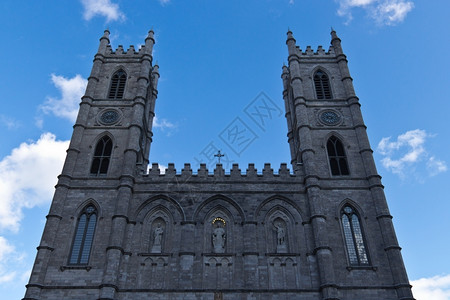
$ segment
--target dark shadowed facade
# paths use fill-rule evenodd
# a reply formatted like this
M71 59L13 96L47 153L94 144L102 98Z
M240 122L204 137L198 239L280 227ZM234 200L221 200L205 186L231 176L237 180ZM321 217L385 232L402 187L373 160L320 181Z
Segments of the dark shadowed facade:
M288 139L291 155L291 171L285 163L275 170L267 163L259 173L251 163L242 170L235 164L227 174L219 163L211 173L204 164L196 171L187 163L177 172L173 163L162 173L155 164L147 171L159 74L152 56L154 41L152 30L138 52L132 47L125 52L121 46L113 52L109 44L109 31L104 31L75 125L63 170L60 176L24 299L230 299L375 300L414 299L404 266L380 179L375 166L366 130L340 41L335 32L331 31L331 45L328 51L320 48L315 52L309 47L302 51L289 31L287 37L289 65L282 68L283 95L288 127Z

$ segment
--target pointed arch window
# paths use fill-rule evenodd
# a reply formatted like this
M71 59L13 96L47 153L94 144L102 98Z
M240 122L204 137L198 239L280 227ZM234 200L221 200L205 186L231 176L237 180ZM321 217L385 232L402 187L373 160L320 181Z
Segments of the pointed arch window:
M90 172L92 176L93 175L97 176L102 175L106 175L109 165L112 149L112 140L107 136L103 136L98 142L96 146Z
M348 257L350 265L357 266L365 266L369 265L369 260L366 249L367 249L364 239L363 232L361 228L360 221L359 217L351 206L347 205L342 208L341 213L341 219L344 237L347 250Z
M97 210L93 205L89 205L84 208L79 217L78 220L75 234L69 261L69 264L74 265L84 265L88 264L94 236L97 220Z
M124 93L127 75L123 70L119 70L112 75L111 83L108 98L111 99L122 99Z
M327 145L327 149L331 171L332 175L337 176L345 175L349 175L349 171L346 156L342 142L337 138L335 136L331 136L328 140Z
M329 79L325 72L324 72L320 70L315 73L314 78L314 82L317 99L332 99L331 89L330 86Z

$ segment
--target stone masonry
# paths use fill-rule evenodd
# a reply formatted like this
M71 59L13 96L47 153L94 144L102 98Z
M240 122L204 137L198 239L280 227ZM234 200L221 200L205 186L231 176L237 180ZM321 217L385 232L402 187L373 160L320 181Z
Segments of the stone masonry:
M155 162L147 172L159 73L157 65L153 64L153 31L149 32L144 45L137 51L131 46L126 52L121 45L114 52L109 45L109 31L104 31L82 101L64 166L58 182L24 300L39 299L216 299L388 300L413 298L379 176L376 169L361 113L340 41L335 32L331 31L331 46L327 52L321 47L315 52L308 46L304 52L297 45L291 32L287 33L288 65L282 68L283 95L288 126L288 141L291 153L291 167L266 164L260 171L252 164L225 170L218 163L213 171L202 165L195 171L187 163L179 170L171 163L163 173ZM348 174L332 175L332 155L328 146L331 137L340 141L346 154L338 157L348 163ZM93 175L92 166L98 157L97 148L102 137L107 137L113 145L107 158L106 170ZM121 99L108 98L110 90L116 88L113 77L119 70L126 74L126 82ZM95 211L95 221L92 231L80 231L86 206ZM69 259L77 249L78 237L83 237L82 247L86 248L87 262L70 263ZM324 82L325 99L319 99L316 74L323 74L329 83ZM345 223L345 207L355 212L351 223ZM92 247L84 245L91 237Z

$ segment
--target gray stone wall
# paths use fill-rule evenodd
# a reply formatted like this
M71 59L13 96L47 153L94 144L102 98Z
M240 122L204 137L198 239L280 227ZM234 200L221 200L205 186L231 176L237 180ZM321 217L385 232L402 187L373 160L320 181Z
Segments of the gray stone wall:
M131 48L124 52L121 46L113 52L109 45L109 31L102 38L76 124L63 171L59 180L26 294L24 299L300 299L308 300L367 299L413 299L388 210L379 176L376 171L369 143L339 38L332 31L332 45L327 53L321 47L315 52L308 46L304 52L296 45L292 33L288 33L289 66L283 67L283 81L292 171L283 163L276 172L268 163L258 171L252 163L241 172L238 165L226 171L219 165L209 172L204 164L194 172L187 163L178 172L172 163L163 173L155 163L146 173L147 158L152 136L151 127L157 92L158 69L152 63L153 32L149 32L145 45L138 52ZM69 258L80 213L89 203L97 208L97 221L88 265L69 265ZM370 264L356 266L350 264L343 234L340 209L349 203L358 214ZM331 176L326 141L333 135L340 139L344 146L350 173L344 176ZM114 144L107 174L93 177L90 172L95 147L99 139L107 134ZM112 75L118 68L127 71L127 81L124 98L119 100L106 99ZM316 100L313 77L319 67L329 76L333 99ZM112 124L104 124L98 119L106 109L115 109L120 118ZM324 124L319 117L324 110L334 111L341 119L335 124Z

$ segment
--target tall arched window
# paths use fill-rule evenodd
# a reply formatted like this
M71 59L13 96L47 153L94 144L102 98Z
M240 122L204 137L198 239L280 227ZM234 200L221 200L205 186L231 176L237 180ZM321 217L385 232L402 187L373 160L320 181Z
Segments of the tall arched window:
M96 146L90 172L91 174L96 176L100 175L104 175L107 173L111 155L112 149L112 140L107 136L105 136L99 140Z
M96 225L97 219L97 210L93 205L89 205L84 208L79 217L73 242L72 249L69 261L69 264L76 265L84 265L88 264Z
M126 74L123 70L117 70L112 77L111 82L111 84L108 97L110 99L122 99L123 97L127 75Z
M350 265L361 266L369 265L369 261L367 253L364 239L363 234L360 223L359 217L351 206L347 205L342 208L341 213L341 219L344 237L348 256Z
M335 136L331 136L328 140L327 145L327 149L329 160L332 175L338 176L343 175L349 175L349 171L347 163L347 160L342 142L337 138Z
M332 99L331 89L330 86L328 76L322 71L320 70L315 73L314 77L314 81L317 99Z

